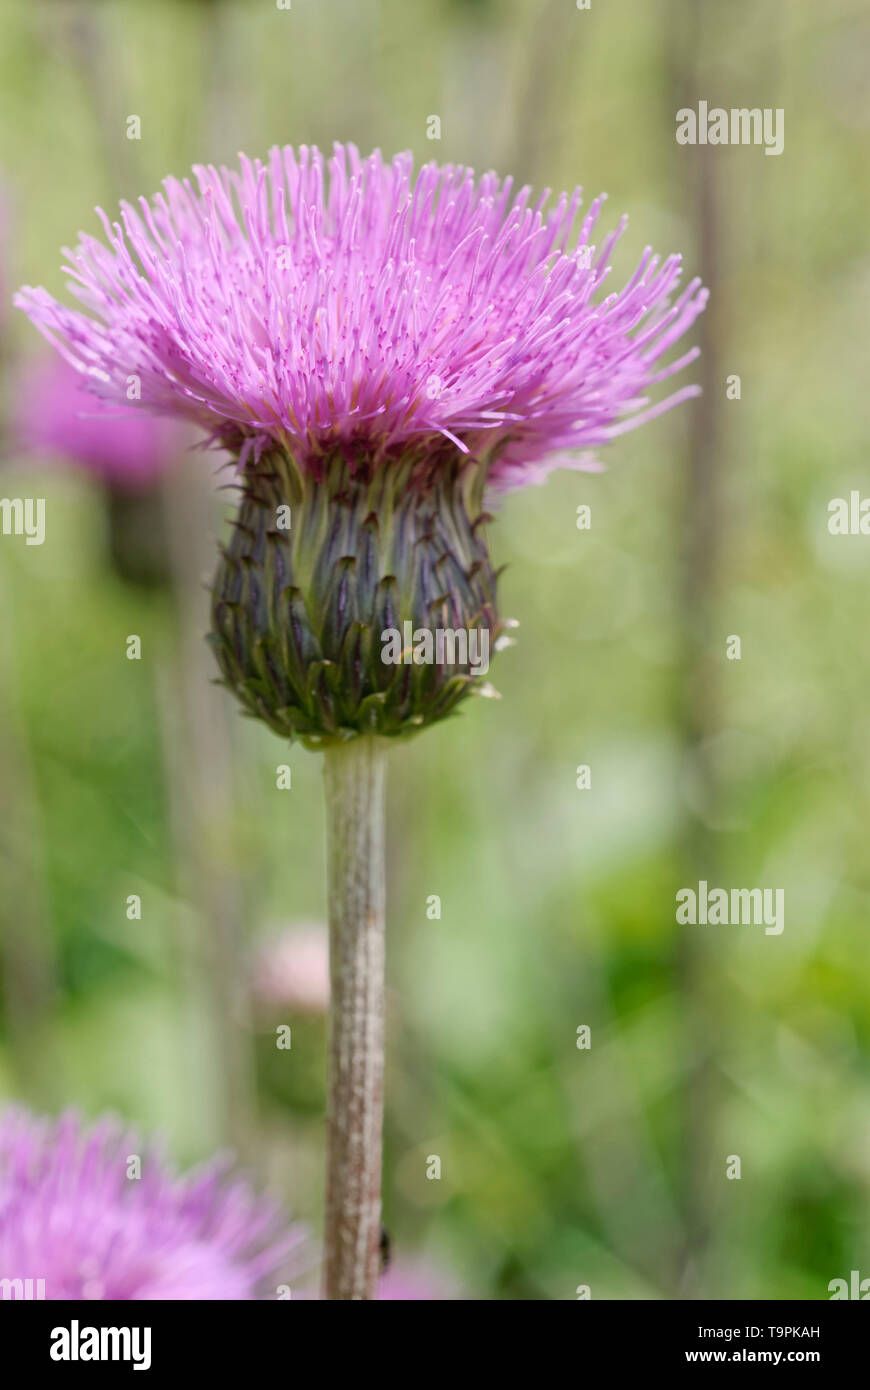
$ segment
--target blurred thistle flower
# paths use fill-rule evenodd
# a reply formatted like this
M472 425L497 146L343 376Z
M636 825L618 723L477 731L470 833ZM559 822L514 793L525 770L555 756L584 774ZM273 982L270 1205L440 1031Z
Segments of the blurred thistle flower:
M326 1290L336 1300L373 1297L378 1278L383 1054L385 736L408 735L451 714L467 695L487 692L488 647L509 641L497 607L497 578L485 537L487 494L541 481L554 466L597 467L593 451L697 392L691 385L653 404L647 392L694 360L696 349L661 364L707 301L696 279L679 293L680 257L660 261L648 248L626 286L604 295L610 258L626 220L593 248L602 198L580 220L580 189L551 205L493 174L427 163L413 179L411 155L361 157L351 144L326 161L316 149L273 148L265 164L242 157L239 172L196 166L195 181L168 179L155 199L122 205L119 223L99 213L107 245L85 235L68 257L73 290L86 312L61 305L42 289L23 288L15 301L102 398L122 405L132 379L142 407L192 421L237 459L242 500L214 584L211 640L225 681L250 712L283 736L325 748L331 992L326 1225ZM486 652L486 663L471 659L471 635Z
M124 410L99 400L85 388L85 376L54 355L24 365L17 379L13 442L20 449L41 462L51 460L74 464L115 488L133 492L149 488L180 457L190 438L174 421L159 418L147 410L130 411L129 402Z
M286 1006L304 1012L326 1014L329 1004L329 961L327 928L325 922L294 925L267 935L255 945L252 966L252 992L255 1003L266 1011Z
M274 1294L293 1254L307 1239L304 1228L289 1226L271 1200L253 1196L243 1181L232 1178L221 1160L178 1178L154 1149L114 1120L104 1119L87 1129L72 1112L50 1121L14 1107L0 1114L0 1279L44 1279L46 1299L151 1300L247 1300ZM142 1176L132 1176L138 1158Z
M107 511L108 549L113 565L124 580L148 587L168 584L171 570L164 503L160 492L163 476L173 464L177 464L191 444L191 427L172 419L160 418L148 409L117 406L95 397L85 386L86 376L52 353L50 357L26 363L17 374L11 446L39 465L51 464L74 468L100 481Z

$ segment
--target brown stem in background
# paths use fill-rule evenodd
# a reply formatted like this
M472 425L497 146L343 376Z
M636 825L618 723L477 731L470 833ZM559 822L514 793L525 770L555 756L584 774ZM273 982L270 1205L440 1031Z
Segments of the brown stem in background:
M47 44L58 42L65 56L79 73L96 127L97 139L113 200L135 198L140 192L137 175L136 142L126 139L125 119L128 113L123 110L116 79L118 66L105 43L105 17L93 0L68 0L64 4L50 6L50 22L42 31Z
M144 590L163 588L169 580L171 568L163 503L159 485L151 484L135 489L122 487L105 480L102 488L107 524L107 542L110 562L117 575L126 582Z
M44 30L45 43L58 46L78 75L93 121L106 178L110 209L123 197L133 199L141 193L139 173L138 141L126 139L124 99L117 80L118 65L106 41L105 17L90 0L72 0L68 4L52 7L52 25ZM169 582L168 542L159 485L153 480L135 488L124 488L104 478L103 487L109 556L113 568L123 581L148 588L159 587Z
M23 1091L31 1098L50 1105L56 1098L57 1059L52 1053L51 1017L56 995L55 945L44 891L45 873L42 857L42 828L27 735L18 707L11 597L4 578L0 583L0 781L5 809L0 828L0 969L4 1010L8 1023L13 1063Z
M253 1127L254 1067L247 962L243 932L244 900L231 840L235 815L232 744L228 720L235 715L215 683L216 669L202 634L207 630L209 599L204 582L214 564L212 489L206 461L195 455L165 476L165 500L174 589L179 624L177 657L173 675L172 711L163 723L171 765L167 774L173 800L173 840L177 849L180 874L196 916L193 987L204 988L208 1027L216 1061L217 1098L223 1138L251 1162L257 1156Z
M710 303L698 322L698 341L702 351L696 376L704 391L692 410L685 479L685 505L682 521L683 560L681 583L682 656L679 667L678 722L683 751L684 813L681 850L682 884L717 879L718 844L710 827L719 792L707 742L719 729L719 669L725 655L725 636L716 625L716 598L724 519L721 491L721 416L724 387L719 352L722 339L721 238L725 207L716 148L700 145L674 148L686 168L679 184L689 192L688 211L695 225L695 268L710 291ZM724 1169L715 1148L715 1128L720 1098L719 1041L721 1029L721 1008L716 987L716 960L710 936L683 926L677 945L677 967L684 1007L684 1045L689 1064L684 1091L682 1177L686 1235L679 1297L709 1297L707 1258L712 1238L713 1181ZM671 15L672 31L682 36L672 80L673 111L694 105L710 91L706 0L675 0Z
M228 839L234 816L230 714L213 684L216 672L202 636L208 627L208 602L203 586L214 564L209 464L199 456L179 458L162 480L133 493L105 484L110 557L120 577L141 587L172 586L180 625L178 659L160 703L173 836L179 872L195 915L194 970L187 986L203 1001L215 1064L213 1078L221 1138L251 1161L256 1154L253 1124L254 1065L249 1020L248 978L243 937L243 896ZM88 0L78 0L61 16L60 39L80 75L93 113L113 199L141 193L137 142L126 140L124 95L117 85L117 68L107 47L104 15ZM213 80L204 100L205 124L230 125L225 92L217 97L220 74L228 69L223 6L202 4L204 46Z
M543 12L536 15L525 56L524 77L520 99L517 104L513 145L505 164L515 172L518 184L537 182L542 169L554 161L553 147L560 115L564 125L564 76L569 73L573 84L577 82L582 70L583 19L561 0L545 0Z

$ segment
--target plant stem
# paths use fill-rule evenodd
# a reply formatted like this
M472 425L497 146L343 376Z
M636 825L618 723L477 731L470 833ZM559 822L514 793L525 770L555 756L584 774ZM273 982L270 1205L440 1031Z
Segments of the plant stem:
M330 1013L325 1236L325 1297L330 1300L366 1300L376 1298L379 1268L384 1051L384 868L385 846L384 824L386 740L359 736L325 752L325 783L327 818L327 856L331 999Z

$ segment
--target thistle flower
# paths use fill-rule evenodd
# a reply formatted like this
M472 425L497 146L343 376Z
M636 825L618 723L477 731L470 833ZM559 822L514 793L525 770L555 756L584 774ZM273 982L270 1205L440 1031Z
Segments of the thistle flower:
M265 164L242 157L239 172L196 166L195 181L166 179L162 194L123 208L116 223L99 211L107 245L87 235L68 256L73 290L87 312L63 306L41 289L24 288L15 299L99 396L123 407L133 380L143 407L192 420L239 459L243 499L215 586L213 643L225 679L250 711L283 735L313 744L340 741L357 733L402 734L441 718L485 682L454 646L439 661L384 663L383 632L480 631L495 643L505 634L496 609L496 575L485 544L485 492L541 481L555 466L595 467L591 451L696 392L692 385L651 406L646 392L694 359L693 349L666 367L661 360L701 310L706 296L695 280L670 304L680 278L680 257L659 261L648 248L626 286L602 296L624 219L596 250L591 242L603 199L579 221L580 189L552 206L490 173L476 181L468 168L427 164L413 179L411 156L361 158L354 146L338 146L328 163L316 149L273 148Z
M300 1227L288 1227L271 1201L253 1196L242 1181L231 1178L221 1160L183 1177L176 1176L156 1151L115 1121L106 1118L87 1129L72 1112L52 1121L13 1107L0 1114L0 1279L44 1281L46 1299L153 1300L245 1300L269 1295L288 1271L288 1260L307 1237ZM138 1157L141 1176L132 1176Z
M387 460L414 445L450 444L464 454L492 460L492 480L507 485L528 482L556 466L555 451L600 446L626 427L618 420L631 410L638 425L644 391L692 359L694 352L663 370L656 363L698 314L705 300L694 281L667 313L664 307L679 278L679 256L660 263L648 249L625 288L596 304L624 220L591 260L589 240L604 200L594 201L570 250L569 239L581 202L579 188L546 213L546 193L532 206L528 187L512 198L512 180L429 163L413 182L411 155L361 160L354 146L337 146L327 168L318 150L272 149L267 165L241 158L241 172L195 167L197 186L170 178L151 203L123 204L120 225L99 212L109 248L85 235L70 259L75 292L94 318L61 306L42 289L22 289L16 300L69 360L89 374L96 393L123 403L130 375L140 378L142 402L164 412L183 414L240 447L244 459L275 443L318 476L336 447L349 446L355 467ZM657 412L694 391L690 386L656 408Z
M128 404L123 411L98 399L86 389L84 376L55 355L26 365L18 375L13 436L17 446L39 461L52 458L71 463L122 492L137 492L149 488L181 454L186 446L185 431L175 423L141 409L132 413Z
M317 150L272 149L265 165L242 158L238 172L195 167L194 182L168 179L155 199L123 206L117 223L100 213L106 243L85 236L67 258L80 311L64 307L41 289L24 289L16 301L102 398L121 403L134 380L141 406L194 421L237 459L242 500L214 582L211 639L224 679L249 711L283 736L325 748L331 991L326 1220L326 1291L334 1299L373 1298L378 1279L384 1012L384 801L386 737L408 735L451 714L466 696L487 691L482 663L471 659L471 634L485 651L506 639L485 532L487 494L542 480L554 466L596 467L595 450L695 393L690 385L653 404L647 392L693 360L694 348L664 366L663 359L704 306L706 295L695 280L679 293L680 257L660 261L649 249L622 290L605 294L611 254L626 222L593 247L602 198L580 220L580 190L552 205L490 174L428 163L413 179L410 156L360 158L354 146L337 147L328 164Z

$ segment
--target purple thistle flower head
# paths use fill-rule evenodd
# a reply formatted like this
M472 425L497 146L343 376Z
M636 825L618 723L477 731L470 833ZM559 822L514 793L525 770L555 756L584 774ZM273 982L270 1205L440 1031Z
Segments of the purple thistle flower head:
M288 1227L271 1201L254 1197L242 1181L232 1178L221 1160L185 1177L177 1177L153 1148L109 1118L87 1128L70 1112L51 1122L14 1107L0 1115L0 1280L44 1280L46 1299L153 1300L246 1300L273 1294L292 1254L307 1238L301 1228ZM141 1176L135 1176L133 1158L140 1160Z
M54 458L71 463L123 492L147 490L181 456L189 441L177 422L157 417L148 410L121 410L98 399L86 389L84 376L53 353L50 358L27 364L21 372L17 384L14 435L16 444L38 461Z
M362 157L348 144L326 161L316 149L273 148L265 164L242 158L238 172L197 166L193 181L168 179L157 197L127 206L114 224L100 211L105 243L85 235L68 257L72 288L84 309L66 308L41 289L23 289L15 299L99 396L122 405L133 379L142 407L194 421L239 460L242 502L215 581L211 640L225 681L251 713L285 736L319 746L363 734L404 735L449 715L468 693L487 693L488 647L505 641L496 601L497 575L485 542L485 492L539 481L555 466L596 467L593 450L696 392L691 385L653 404L648 392L694 359L694 348L664 366L664 358L703 308L707 295L695 280L679 292L680 257L660 261L648 248L626 286L608 294L610 257L626 221L593 247L602 198L580 218L580 189L553 204L488 173L477 181L467 168L426 164L414 178L410 155ZM472 637L487 648L486 662L470 657Z
M624 288L606 294L610 257L626 219L596 247L591 244L603 198L579 221L580 189L552 206L489 172L476 181L470 169L428 163L414 177L409 153L385 162L378 150L363 160L354 146L337 146L328 162L317 149L273 148L265 164L242 157L239 171L196 166L194 181L169 178L156 198L122 205L120 222L99 211L107 245L85 235L67 256L73 291L86 312L62 306L43 289L23 288L15 300L102 397L124 404L129 377L140 381L142 403L157 411L189 417L246 459L276 444L317 473L337 448L362 467L399 456L410 447L459 452L487 463L490 483L508 487L539 479L570 452L594 449L695 392L692 386L651 407L646 392L693 360L694 350L665 367L660 361L700 312L707 296L695 280L671 303L681 274L678 255L660 262L648 248Z

